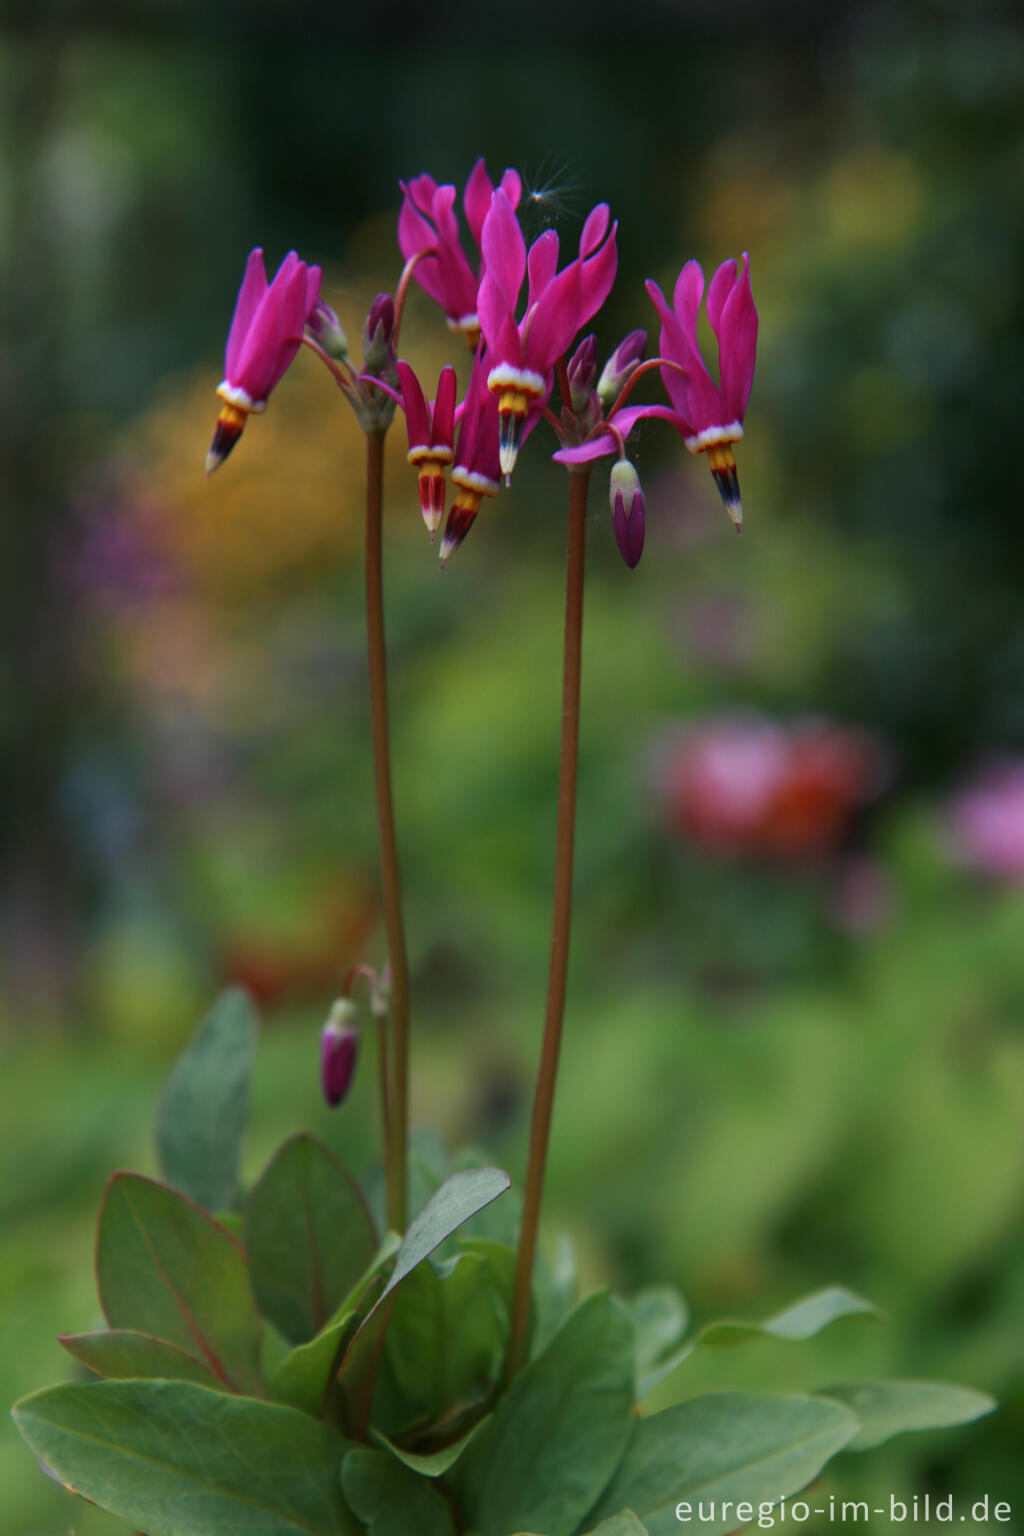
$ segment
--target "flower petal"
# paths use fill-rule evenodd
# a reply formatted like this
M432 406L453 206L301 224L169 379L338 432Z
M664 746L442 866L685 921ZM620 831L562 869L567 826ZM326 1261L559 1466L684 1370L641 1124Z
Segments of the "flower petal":
M432 413L431 430L431 441L433 445L453 445L454 417L457 388L457 378L455 368L447 364L440 374L437 391Z
M528 270L529 276L527 310L531 309L556 274L559 250L559 238L555 230L547 230L537 239L530 248L528 256Z
M727 300L720 319L720 365L721 391L725 413L728 419L742 422L752 386L755 363L758 328L758 315L751 293L748 256L744 252L744 269Z
M481 157L474 166L465 187L463 199L463 209L476 245L480 248L483 224L490 207L494 186L486 169L485 160Z
M398 359L397 365L410 449L429 445L431 438L431 427L430 416L424 392L412 367L402 359Z
M499 286L510 311L514 312L526 269L526 249L525 242L517 217L505 192L500 187L494 194L482 230L482 251L487 269L487 276Z
M735 285L738 276L737 265L734 259L729 259L717 269L708 288L706 305L709 322L714 333L718 338L722 310Z
M585 222L579 242L579 255L583 258L593 253L601 243L607 231L610 218L610 209L606 203L601 203L593 208Z
M683 267L676 282L673 295L673 304L675 312L695 351L698 350L697 335L697 321L700 304L704 289L704 278L702 270L698 262L690 259Z
M249 254L242 283L240 287L225 349L225 377L232 382L236 382L234 376L245 339L261 301L268 288L262 248L255 248Z

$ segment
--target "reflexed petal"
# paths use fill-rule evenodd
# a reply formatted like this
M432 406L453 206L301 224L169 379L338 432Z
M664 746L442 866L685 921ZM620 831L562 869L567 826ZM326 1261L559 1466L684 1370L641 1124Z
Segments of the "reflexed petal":
M709 322L716 337L720 337L720 319L723 308L736 283L738 274L737 265L734 259L729 259L717 269L708 288L706 305Z
M750 288L749 259L744 252L744 269L727 300L720 320L720 365L721 389L725 413L728 419L742 421L752 386L755 363L758 328L758 316Z
M397 368L406 420L409 448L429 445L431 440L431 427L430 416L423 390L411 366L400 358L397 363Z
M486 169L484 158L482 156L475 164L466 185L463 200L463 207L467 221L475 242L480 248L483 223L489 210L494 189L492 181Z
M528 267L529 277L527 310L533 307L544 290L554 277L557 270L559 247L559 238L555 231L547 230L537 239L530 248L528 256Z
M615 224L603 246L582 265L581 286L581 310L578 325L584 325L602 307L610 292L617 273L617 250L615 240L617 228Z
M514 168L507 168L503 174L500 186L508 198L513 209L517 209L522 196L522 184L520 174Z
M514 312L526 269L526 252L525 241L516 215L506 194L499 188L494 195L482 230L482 251L487 267L487 277L497 283L506 301L508 309Z
M262 248L255 248L250 253L236 303L227 341L225 355L225 375L229 380L233 379L245 339L260 303L267 289L267 282Z
M446 184L437 187L433 199L432 210L434 223L438 231L448 240L458 244L459 240L458 222L454 210L456 191L454 185Z
M453 440L455 407L457 388L457 378L455 369L450 365L446 365L442 370L439 380L437 392L432 414L431 441L433 445L445 444L451 447Z
M477 311L487 348L495 363L507 361L517 366L521 363L521 349L518 331L511 308L500 285L488 269L481 283L477 299Z
M545 373L567 350L582 324L581 285L580 262L574 261L549 282L528 317L528 323L524 326L523 353L525 366L539 373Z
M588 256L597 249L606 234L610 218L610 210L606 202L595 206L586 219L579 242L579 253L582 258Z
M680 321L695 350L698 350L697 335L697 321L700 304L704 289L704 279L702 270L698 262L691 260L684 265L676 282L673 295L673 307Z

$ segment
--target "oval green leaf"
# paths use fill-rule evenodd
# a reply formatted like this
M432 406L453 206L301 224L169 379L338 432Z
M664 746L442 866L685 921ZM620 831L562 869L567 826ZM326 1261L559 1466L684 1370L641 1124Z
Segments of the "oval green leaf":
M109 1330L77 1335L61 1335L58 1340L71 1356L100 1376L109 1379L162 1379L190 1381L216 1388L219 1384L213 1373L196 1358L174 1344L131 1330Z
M238 1197L240 1156L246 1121L249 1081L257 1024L251 1001L244 991L234 988L224 991L175 1066L165 1086L157 1114L156 1141L161 1172L168 1184L209 1210L227 1209Z
M259 1368L259 1323L250 1286L245 1254L237 1242L203 1210L164 1185L135 1174L118 1173L108 1183L100 1213L96 1257L98 1292L106 1319L112 1329L138 1331L173 1344L206 1363L220 1382L231 1389L259 1394L262 1390Z
M591 1517L599 1519L629 1507L654 1536L665 1536L680 1531L675 1509L679 1503L691 1503L695 1518L699 1501L710 1516L713 1501L715 1518L700 1518L700 1530L708 1536L723 1536L750 1521L737 1517L736 1504L770 1505L810 1483L824 1464L858 1432L858 1420L848 1409L810 1397L721 1392L699 1397L636 1422L622 1462Z
M370 1214L356 1183L328 1148L307 1133L290 1138L279 1148L247 1197L244 1230L254 1291L261 1311L292 1344L304 1344L321 1330L361 1276L375 1255L377 1242Z
M355 1536L357 1529L340 1496L340 1468L346 1445L333 1429L291 1409L182 1382L111 1381L51 1388L22 1400L13 1410L17 1426L32 1449L67 1487L151 1536L286 1536Z
M997 1405L995 1399L983 1393L951 1384L905 1380L861 1381L822 1389L819 1396L840 1403L852 1410L860 1422L861 1428L845 1449L852 1451L862 1451L880 1444L898 1434L910 1431L945 1428L973 1421L993 1411Z
M537 1358L527 1365L500 1400L489 1425L465 1452L455 1471L468 1527L483 1536L506 1536L525 1530L546 1532L546 1536L571 1536L610 1478L630 1437L633 1405L635 1330L622 1304L604 1293L584 1300ZM629 1501L619 1500L616 1511Z

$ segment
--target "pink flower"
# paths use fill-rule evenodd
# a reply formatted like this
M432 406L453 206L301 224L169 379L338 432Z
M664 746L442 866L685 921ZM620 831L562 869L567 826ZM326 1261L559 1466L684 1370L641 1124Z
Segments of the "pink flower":
M871 735L826 721L805 721L790 727L754 716L721 717L686 733L667 753L660 783L671 823L691 841L712 848L793 860L822 856L837 849L855 813L880 793L887 764L882 745Z
M409 444L408 459L417 469L422 514L433 541L443 515L445 495L444 469L454 458L453 439L457 383L455 370L450 364L441 371L435 402L429 406L413 369L403 360L399 360L397 366L406 420Z
M1024 880L1024 760L1017 759L990 766L984 770L954 799L949 812L949 830L953 851L960 862L988 876L1017 881Z
M270 393L294 360L302 341L303 331L318 298L322 269L304 264L293 250L286 257L268 287L262 250L257 248L250 252L227 340L225 356L225 377L216 392L224 402L205 466L208 475L227 457L243 430L247 415L264 411Z
M663 367L660 374L674 409L668 416L682 433L687 448L694 453L707 452L709 464L726 508L738 530L743 518L734 456L729 445L743 437L743 419L752 387L759 322L750 287L749 258L744 252L742 273L733 259L718 268L707 290L706 312L719 346L719 386L715 385L702 358L697 338L697 321L705 284L702 269L695 260L685 263L674 286L674 311L668 304L658 284L650 280L645 285L662 321L658 354L674 367Z
M464 539L476 516L483 498L495 496L500 487L500 462L498 428L498 400L488 387L486 354L481 350L476 356L465 401L460 409L459 439L451 479L459 489L448 515L440 552L440 561L442 566Z
M494 194L482 230L482 247L485 265L478 296L479 318L490 361L487 385L499 395L499 423L502 471L508 478L516 461L529 408L545 399L551 388L553 366L565 353L579 330L604 304L617 272L616 229L606 204L600 204L589 214L580 237L578 258L557 273L559 242L555 231L546 231L528 250L511 201L500 188ZM515 319L521 287L528 272L527 308L521 321Z
M645 531L645 502L638 475L633 465L626 459L620 459L613 467L610 479L610 499L614 531L624 561L629 569L635 568L642 554Z
M457 189L451 185L438 185L431 176L425 174L401 184L404 196L398 227L399 246L406 262L423 252L413 274L423 291L443 308L450 328L464 332L471 349L475 350L480 331L477 309L478 275L464 253L454 207ZM464 191L463 208L476 245L480 248L482 229L494 190L483 159L477 160ZM507 168L500 184L512 207L517 207L522 192L519 173Z

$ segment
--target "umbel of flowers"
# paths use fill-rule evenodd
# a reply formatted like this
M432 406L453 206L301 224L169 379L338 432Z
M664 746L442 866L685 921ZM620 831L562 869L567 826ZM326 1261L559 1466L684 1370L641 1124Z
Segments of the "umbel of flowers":
M741 437L753 379L758 325L747 256L720 265L707 288L706 313L718 344L718 385L711 377L697 341L697 323L704 291L704 273L694 260L682 266L670 305L656 282L646 284L661 323L658 356L643 362L648 333L636 329L612 352L598 379L596 339L588 335L570 357L573 342L605 305L617 275L616 227L605 204L598 204L585 219L575 256L560 267L559 234L548 229L528 247L518 215L522 181L509 169L495 189L481 159L470 174L461 202L477 253L467 256L455 210L456 189L422 174L404 185L397 232L405 264L390 333L378 336L377 357L365 350L362 368L353 367L336 317L319 297L320 268L306 266L291 252L268 289L259 250L251 254L230 331L220 392L225 402L206 465L211 472L235 445L249 412L260 411L304 339L320 353L361 415L387 396L405 411L411 465L417 469L422 514L432 540L444 519L447 475L456 489L439 549L442 565L465 538L482 504L509 481L523 443L543 419L557 438L556 460L572 468L615 454L609 489L612 524L624 561L632 569L640 559L645 535L644 494L627 454L628 437L643 418L660 418L674 425L690 452L705 455L731 520L739 531L742 509L733 446ZM473 355L466 395L457 403L455 368L444 367L431 401L410 363L396 356L401 310L410 277L441 307L450 329L465 336ZM639 378L655 371L668 401L626 405ZM560 410L550 408L557 379Z
M751 389L757 326L747 261L720 266L707 289L706 311L720 348L716 386L695 339L704 278L693 261L682 267L670 303L649 283L661 324L658 355L645 362L646 333L631 331L600 369L594 336L577 337L604 305L617 274L616 227L603 203L586 217L575 254L563 264L554 231L528 246L518 216L521 181L509 170L496 188L479 161L462 197L475 254L462 246L454 189L421 175L405 185L398 235L405 264L394 294L378 294L363 326L361 363L320 290L320 271L291 253L268 284L261 251L250 255L230 331L208 472L222 463L305 343L322 359L365 431L367 661L386 964L351 966L320 1038L321 1086L330 1105L345 1101L362 1053L354 988L364 982L374 1027L385 1188L374 1197L311 1135L289 1137L249 1189L240 1184L240 1155L256 1022L244 993L224 996L170 1075L157 1118L160 1181L120 1172L106 1185L96 1239L96 1282L107 1328L61 1338L66 1350L95 1377L34 1393L14 1409L30 1448L63 1485L154 1536L516 1536L663 1536L688 1519L721 1536L755 1520L761 1527L841 1449L871 1446L901 1430L967 1422L994 1406L982 1394L928 1383L854 1382L807 1394L706 1393L672 1385L713 1325L690 1337L684 1299L664 1285L621 1300L603 1291L579 1299L574 1276L534 1261L568 979L579 724L587 491L594 460L611 454L611 521L627 566L636 566L644 544L644 497L625 445L639 419L667 419L708 462L735 525L741 509L733 454ZM543 1035L520 1208L506 1173L465 1160L435 1169L434 1186L410 1213L408 1115L410 989L391 779L382 567L383 438L402 408L423 517L444 562L466 537L484 501L499 495L533 429L545 423L569 472L563 684L550 955ZM472 356L461 401L455 366L443 367L432 396L399 350L402 313L413 280L435 301ZM748 1330L802 1340L839 1318L874 1310L858 1296L833 1285ZM662 382L668 401L626 404L643 377ZM640 1409L661 1382L659 1412Z

